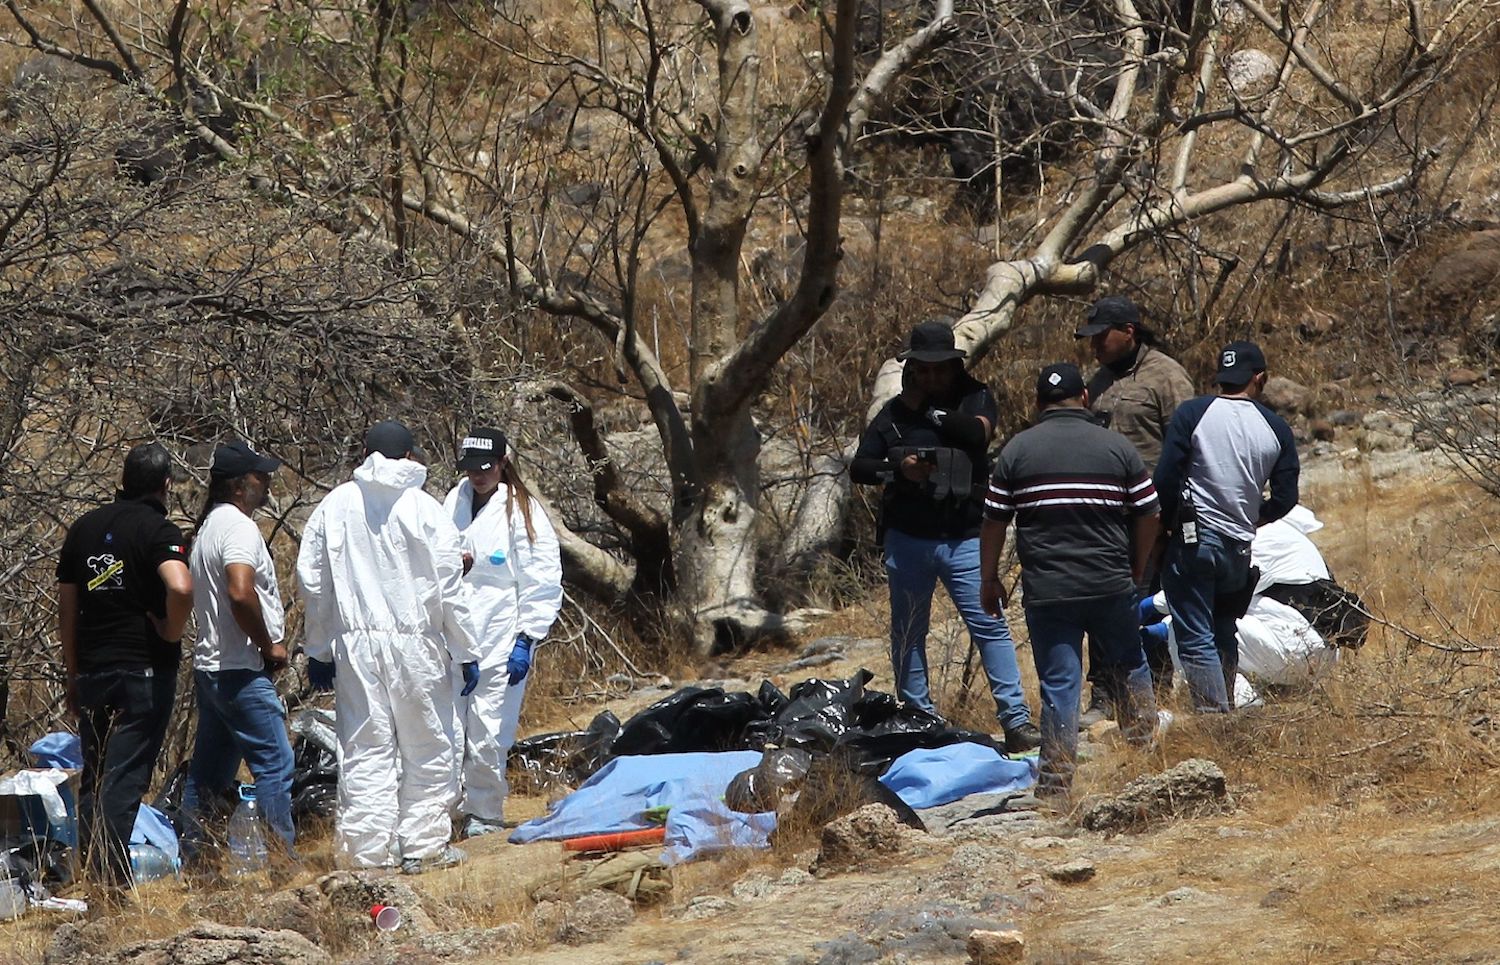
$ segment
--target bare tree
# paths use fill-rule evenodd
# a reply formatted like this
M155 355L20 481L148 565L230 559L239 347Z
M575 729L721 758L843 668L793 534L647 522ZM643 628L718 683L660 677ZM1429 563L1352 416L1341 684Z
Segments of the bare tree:
M1138 7L1133 1L905 5L873 20L885 30L870 42L859 0L844 0L797 16L738 0L598 2L586 18L544 18L526 4L425 4L292 1L272 17L233 20L213 5L138 4L128 32L94 1L78 19L57 19L3 0L29 47L87 68L169 120L187 158L206 153L255 200L257 220L294 210L309 245L355 260L390 306L413 305L453 353L409 381L419 387L444 364L464 371L467 397L455 410L508 410L497 390L542 407L575 441L567 454L548 436L543 488L561 505L567 577L600 598L668 603L703 651L745 636L797 627L796 618L765 607L762 563L778 539L786 553L806 558L834 533L847 491L837 468L843 438L802 459L801 506L779 532L764 519L764 397L780 365L834 304L846 232L845 197L870 146L914 126L911 115L886 111L901 82L945 44L962 36L965 55L1003 65L1025 89L1031 121L1002 124L995 115L930 113L928 134L984 133L996 157L996 216L1031 223L990 268L956 327L961 344L983 357L1033 297L1089 291L1121 256L1248 206L1278 204L1333 209L1410 189L1440 148L1407 137L1407 119L1469 49L1493 39L1491 0L1409 1L1388 24L1366 63L1319 42L1339 3L1246 0ZM801 245L787 285L772 297L752 280L765 238L781 233ZM613 399L646 412L660 478L621 448L635 426ZM515 358L547 360L547 373L506 382L495 366ZM1021 157L1046 175L1010 192L1005 159ZM875 385L877 401L895 393L900 367L887 362ZM1242 142L1231 166L1224 144Z

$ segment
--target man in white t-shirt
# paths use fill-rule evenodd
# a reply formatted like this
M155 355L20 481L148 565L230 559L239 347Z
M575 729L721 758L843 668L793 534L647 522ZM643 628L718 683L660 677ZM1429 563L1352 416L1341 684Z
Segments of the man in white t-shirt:
M243 759L255 781L257 799L268 824L290 850L294 839L291 809L293 754L285 724L286 710L274 684L274 675L288 664L283 642L284 613L271 554L252 515L268 502L271 475L280 465L279 460L261 455L242 442L231 442L215 449L205 509L194 536L190 559L197 630L193 659L199 720L183 808L191 820L228 804Z

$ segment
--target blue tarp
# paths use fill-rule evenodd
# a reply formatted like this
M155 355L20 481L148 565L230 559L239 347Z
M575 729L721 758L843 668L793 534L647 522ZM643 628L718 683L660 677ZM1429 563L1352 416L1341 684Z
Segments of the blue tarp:
M953 802L973 793L999 793L1024 790L1036 782L1036 759L1010 760L992 748L973 743L958 743L937 748L913 750L895 760L878 780L916 811Z
M164 813L142 802L138 810L129 844L149 844L160 849L176 863L179 856L178 838L171 822ZM77 735L66 732L52 732L38 739L28 748L40 767L55 767L67 769L82 768L81 742ZM68 820L64 826L53 825L48 831L45 818L33 828L34 835L51 837L69 845L75 845L77 840L76 807L71 788L63 786L60 791L68 811Z
M774 814L743 815L728 811L721 799L732 777L760 762L760 751L733 752L645 755L614 758L577 789L558 803L549 814L520 825L508 839L513 843L568 839L588 835L647 829L656 825L645 814L651 808L668 807L666 861L674 864L727 847L765 848L775 821Z

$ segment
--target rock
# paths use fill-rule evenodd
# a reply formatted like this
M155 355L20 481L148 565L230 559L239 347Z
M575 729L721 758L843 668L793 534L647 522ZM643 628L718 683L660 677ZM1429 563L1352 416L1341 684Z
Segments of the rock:
M315 886L280 892L252 909L244 922L250 927L271 931L288 930L296 932L321 947L326 944L322 923L327 914L328 904Z
M237 928L206 922L199 922L173 938L135 943L111 955L94 957L90 961L99 965L333 965L332 956L292 930L268 931L251 928Z
M1476 385L1485 378L1481 373L1469 368L1457 368L1448 372L1444 377L1445 384L1451 387L1462 387Z
M1310 422L1309 431L1313 439L1320 441L1333 441L1337 434L1337 429L1330 421L1318 419Z
M507 924L488 928L472 928L449 932L441 932L424 936L397 949L408 960L407 952L414 952L442 959L476 959L489 960L515 952L522 943L522 930L519 924Z
M1127 784L1118 795L1091 802L1084 810L1080 824L1088 830L1114 833L1140 830L1181 817L1222 812L1230 806L1226 778L1218 765L1211 761L1195 758L1182 762L1162 774L1144 776Z
M1280 66L1278 60L1264 51L1252 47L1232 52L1224 59L1225 82L1240 98L1258 98L1269 92L1274 85L1278 75Z
M1333 425L1339 427L1346 427L1358 425L1362 419L1358 412L1351 410L1337 410L1328 415L1327 420Z
M846 871L858 866L871 856L895 854L902 849L903 827L894 810L884 804L868 804L831 822L823 828L819 853L814 869L815 873Z
M738 906L735 902L721 896L699 896L689 901L680 916L683 920L699 920L718 916L736 910Z
M1283 887L1277 887L1269 891L1259 902L1259 907L1270 909L1281 907L1296 897L1296 891Z
M315 887L327 899L333 920L331 924L342 932L355 934L370 927L369 908L376 903L397 907L403 916L402 933L408 935L422 935L438 931L434 917L446 920L451 916L443 906L398 878L362 872L338 871L320 878ZM325 923L325 933L330 923Z
M44 953L44 965L71 965L92 960L93 956L107 947L112 934L112 927L106 919L87 923L62 923L54 932Z
M579 896L565 912L556 933L557 940L569 945L582 945L604 940L633 921L635 916L634 905L624 896L605 890L595 890Z
M1280 376L1272 376L1267 382L1261 400L1273 410L1284 416L1306 414L1310 393L1306 387L1290 379Z
M1051 867L1047 872L1049 877L1058 882L1067 884L1082 883L1090 880L1096 875L1096 869L1093 863L1087 859L1079 858Z
M969 935L966 945L970 963L974 965L1008 965L1024 961L1025 947L1023 934L1017 930L992 931L976 930Z
M1324 312L1312 311L1298 323L1298 330L1302 337L1310 341L1319 339L1332 333L1338 326L1337 320L1332 316Z

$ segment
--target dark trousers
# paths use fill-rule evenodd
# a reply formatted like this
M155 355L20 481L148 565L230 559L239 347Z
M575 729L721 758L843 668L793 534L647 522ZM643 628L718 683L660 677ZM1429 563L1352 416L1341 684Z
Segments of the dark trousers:
M122 885L130 882L128 847L136 816L164 742L175 696L176 674L172 669L154 670L114 670L81 674L78 683L83 771L80 792L80 844L86 870L100 881Z
M1158 700L1164 699L1171 694L1174 676L1174 669L1170 644L1164 639L1142 637L1142 645ZM1094 695L1109 695L1110 681L1106 679L1107 660L1097 637L1090 633L1087 640L1088 669L1086 678ZM1152 575L1149 590L1154 594L1161 589L1161 578L1158 572Z

